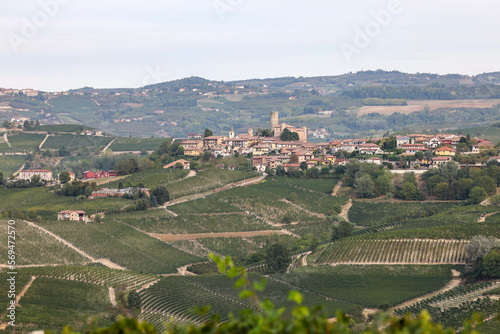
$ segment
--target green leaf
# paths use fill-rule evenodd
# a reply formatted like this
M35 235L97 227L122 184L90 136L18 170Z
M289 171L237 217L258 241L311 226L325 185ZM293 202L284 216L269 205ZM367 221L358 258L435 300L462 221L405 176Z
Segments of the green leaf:
M303 298L302 294L301 294L297 291L293 291L293 290L289 292L288 300L292 300L296 302L298 305L302 304Z
M246 299L254 295L255 293L252 291L248 290L244 290L240 292L239 297L242 299Z
M259 281L255 281L253 282L253 286L256 291L263 291L265 289L266 283L266 279L263 278L259 283Z
M246 282L244 278L241 278L237 280L234 285L236 289L238 289L245 285Z

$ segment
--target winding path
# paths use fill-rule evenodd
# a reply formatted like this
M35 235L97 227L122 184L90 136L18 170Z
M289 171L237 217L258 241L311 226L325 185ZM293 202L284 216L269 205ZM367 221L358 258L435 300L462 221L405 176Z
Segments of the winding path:
M9 148L13 148L12 147L9 141L8 142L8 137L6 133L5 132L3 136L4 138L4 139L7 144Z
M348 213L350 209L353 205L353 202L350 198L346 204L342 206L342 210L339 216L343 218L347 221L349 222L349 220Z
M339 180L336 184L333 189L332 196L337 196L337 194L340 189L342 185L342 181Z

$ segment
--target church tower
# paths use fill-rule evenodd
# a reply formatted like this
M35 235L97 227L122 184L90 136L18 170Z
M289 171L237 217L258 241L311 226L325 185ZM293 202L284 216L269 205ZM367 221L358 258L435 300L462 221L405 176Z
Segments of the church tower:
M278 127L279 121L279 112L271 112L271 130L273 131L274 128Z
M229 133L229 138L232 139L235 137L235 134L232 126L231 125L231 129Z

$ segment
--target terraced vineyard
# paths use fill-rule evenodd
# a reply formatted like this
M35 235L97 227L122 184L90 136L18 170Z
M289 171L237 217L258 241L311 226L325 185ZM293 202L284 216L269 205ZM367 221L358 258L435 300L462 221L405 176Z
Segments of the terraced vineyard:
M16 220L15 228L16 230L16 261L17 265L46 264L75 264L85 262L89 260L67 246L61 243L52 237L47 235L38 229L29 225L21 220ZM6 264L8 260L8 252L7 243L5 242L0 245L0 262ZM7 232L7 220L0 220L0 229Z
M295 187L323 193L327 193L332 192L338 180L337 178L325 179L305 179L282 177L276 177L276 180L282 182L289 184Z
M89 265L87 266L50 266L19 269L17 273L21 276L33 276L66 280L77 281L96 285L116 287L123 287L127 290L138 289L159 279L156 275L144 274L136 272L112 269L100 266L95 266Z
M348 303L353 303L367 307L377 307L381 304L396 305L402 302L441 288L452 278L450 265L439 266L393 265L389 266L371 265L338 265L336 266L309 266L297 268L286 274L273 274L273 278L289 283L292 289L297 287L307 292L315 293Z
M142 319L148 319L155 324L160 324L165 321L170 321L172 316L175 322L204 322L213 314L218 313L223 320L228 320L228 313L237 313L245 308L254 307L249 300L240 300L237 292L233 287L234 281L219 275L207 275L199 277L166 277L140 293L143 303L143 310ZM276 306L289 308L295 305L286 299L291 286L273 279L268 279L266 290L258 297L262 299L270 299ZM332 316L336 309L346 309L354 305L341 302L317 294L304 292L304 305L311 306L323 304L327 313ZM204 305L213 305L207 314L195 314L192 308ZM260 280L263 276L252 274L250 278L254 280Z
M392 239L386 240L349 238L327 245L320 253L315 262L317 264L424 264L465 264L465 254L464 249L468 241L464 240L451 240L411 239Z
M498 299L494 300L486 296L482 296L489 291L496 289L500 286L500 281L491 281L459 286L453 289L403 308L399 308L395 310L395 314L402 315L409 313L416 314L425 309L429 311L434 321L442 323L446 326L450 326L457 329L462 325L464 319L471 318L474 312L482 314L484 318L489 318L496 314L500 305Z

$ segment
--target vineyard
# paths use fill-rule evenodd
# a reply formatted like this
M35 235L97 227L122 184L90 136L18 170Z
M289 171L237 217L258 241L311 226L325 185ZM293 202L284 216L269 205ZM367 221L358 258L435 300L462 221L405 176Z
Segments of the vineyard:
M38 229L30 226L22 220L16 220L15 226L16 236L16 262L18 265L39 264L74 264L88 261L89 260L72 249L52 237L47 235ZM8 250L6 241L0 245L0 262L4 264L7 263ZM7 220L0 220L0 229L7 232Z
M277 279L291 284L292 288L296 287L345 302L358 304L367 307L377 307L383 303L394 305L410 299L441 288L451 279L451 266L412 266L408 265L386 266L366 266L341 265L337 266L325 266L301 267L293 270L288 274L272 275Z
M141 297L143 301L143 319L150 319L155 325L165 321L171 321L172 316L175 322L184 322L188 321L201 322L206 321L214 313L220 314L223 320L227 320L229 312L236 313L248 307L254 307L249 300L241 300L233 286L234 281L219 275L207 275L200 277L165 277L149 288L141 292ZM289 284L268 278L266 290L259 294L259 298L271 300L277 307L285 307L289 309L295 304L287 299L290 288ZM326 298L317 294L304 292L304 299L303 304L307 306L324 305L326 312L332 317L336 309L347 309L353 305L349 303L345 303ZM211 304L210 312L203 314L195 314L193 308ZM263 276L252 274L250 278L254 280L260 280Z
M28 151L30 152L36 150L41 143L45 137L45 135L41 134L23 133L19 133L21 134L9 135L8 138L9 142L14 149L19 150Z
M256 177L257 173L250 173L245 171L212 169L208 169L197 173L196 177L192 177L170 183L167 188L170 194L172 199L194 194L206 192L223 186L227 184L237 182L246 179Z
M215 194L208 197L196 200L175 205L169 207L169 209L179 214L190 214L231 213L242 213L242 210L223 201L218 199L218 194Z
M3 173L4 177L8 177L14 173L24 164L26 160L26 156L0 156L0 172Z
M140 151L144 150L148 151L152 151L158 148L166 139L164 138L132 138L118 137L111 145L109 148L113 151Z
M63 280L77 281L101 286L122 287L127 290L138 289L159 279L158 277L150 274L143 274L136 272L112 269L95 265L88 265L86 266L50 266L19 269L17 273L21 276L33 276Z
M484 282L459 286L453 289L403 308L399 308L395 310L396 314L401 315L408 313L416 314L420 312L424 309L428 310L434 321L440 322L444 325L457 329L461 327L464 319L471 318L474 312L480 313L483 317L487 319L496 314L500 305L497 299L492 299L483 296L486 292L496 289L500 287L500 281L494 282Z
M93 317L96 321L96 325L102 326L110 324L112 321L113 313L110 309L111 305L108 295L108 288L96 285L74 281L65 281L56 279L42 278L36 278L33 283L21 300L21 306L16 309L16 330L26 332L42 328L46 330L51 329L60 332L65 325L70 325L75 329L83 329L88 326L87 321L89 317Z
M140 172L130 175L125 178L118 181L113 181L102 185L109 188L118 188L120 183L126 186L138 186L140 182L144 187L149 188L154 188L160 185L165 185L168 187L170 184L183 178L188 175L188 171L181 169L162 169L160 170L154 169Z
M356 200L349 211L349 220L357 225L368 227L381 224L418 218L424 216L431 216L443 211L460 206L460 203L437 203L415 202L406 203L404 202L397 203L383 202L376 202L360 201Z
M297 178L279 177L274 178L279 182L283 182L290 185L303 189L310 190L322 193L327 193L332 192L338 180L338 179L334 178L330 179L303 179Z
M58 135L50 136L49 137L42 147L44 149L52 149L57 150L63 147L72 150L77 150L81 148L87 148L92 151L96 148L102 149L108 145L113 139L112 137L100 137L83 135L63 134Z
M465 264L465 246L468 241L462 240L455 240L405 239L366 239L350 238L328 244L320 253L315 261L316 264Z
M178 267L191 263L201 261L202 259L178 250L171 246L121 223L108 219L103 223L91 223L87 224L79 222L49 221L39 224L72 243L95 258L106 258L130 270L157 274L176 273Z

